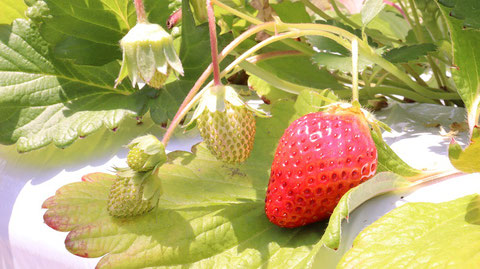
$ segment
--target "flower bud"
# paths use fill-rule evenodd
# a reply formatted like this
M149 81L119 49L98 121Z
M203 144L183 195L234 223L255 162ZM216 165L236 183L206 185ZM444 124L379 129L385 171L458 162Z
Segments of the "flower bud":
M158 165L163 164L167 158L164 145L153 135L147 135L135 138L132 142L129 143L128 147L130 150L127 156L127 163L131 169L136 171L141 172L149 171L153 169Z
M116 86L128 75L132 82L133 88L137 84L140 89L146 84L155 88L161 88L165 82L172 69L183 75L183 67L173 45L173 38L159 25L146 22L135 25L120 42L123 54L123 59L121 69L118 77L116 80Z

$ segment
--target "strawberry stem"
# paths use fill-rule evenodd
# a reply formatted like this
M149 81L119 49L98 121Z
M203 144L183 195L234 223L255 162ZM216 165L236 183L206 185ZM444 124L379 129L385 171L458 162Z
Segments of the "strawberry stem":
M167 147L168 142L173 134L173 132L178 125L184 117L193 106L196 102L191 102L201 87L211 74L213 68L211 63L207 68L202 74L196 82L182 103L173 119L164 136L161 142ZM241 43L246 40L251 36L261 31L274 28L274 22L268 22L253 27L249 29L240 35L223 49L221 53L218 56L218 61L220 62L229 54Z
M220 80L219 70L218 55L217 41L216 32L216 28L215 17L213 8L212 4L210 0L206 0L207 6L207 10L209 29L210 37L211 53L213 69L214 83L215 87L222 84Z
M358 76L358 42L356 38L355 37L352 41L352 103L357 102L359 101Z
M137 19L137 23L143 23L147 22L147 19L143 2L142 0L134 0L135 10L136 8Z

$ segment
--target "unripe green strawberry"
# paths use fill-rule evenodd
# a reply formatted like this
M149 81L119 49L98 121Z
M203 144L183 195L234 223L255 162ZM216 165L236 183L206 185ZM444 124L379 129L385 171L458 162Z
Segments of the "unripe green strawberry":
M109 214L116 217L130 217L143 214L155 208L158 202L159 195L152 195L146 198L144 195L144 191L146 184L146 180L157 180L159 179L144 177L144 173L140 174L129 169L121 169L116 178L110 190L107 211L108 209Z
M265 212L270 221L278 226L291 228L300 226L325 219L331 214L341 197L350 189L370 178L375 174L377 166L377 152L375 144L371 136L367 120L359 108L343 108L339 107L325 112L310 113L294 121L286 130L279 142L272 165L270 178L265 201Z
M138 148L134 148L129 151L129 152L127 156L127 163L129 167L136 171L146 171L149 169L144 167L145 162L149 159L149 155L145 153L140 149Z
M248 158L253 147L256 127L255 122L255 115L260 116L267 116L264 112L258 110L250 107L240 98L235 87L231 85L217 85L207 89L200 100L198 105L189 124L196 121L200 133L211 153L221 160L228 163L239 163L243 162Z
M129 167L135 171L140 172L144 172L149 171L155 168L155 166L163 164L166 160L165 146L153 135L146 135L144 136L138 137L131 141L128 146L130 150L127 156L127 163Z
M211 152L219 159L229 163L239 163L243 162L248 158L253 147L256 127L254 114L244 106L235 106L226 101L224 111L218 111L212 112L207 109L202 113L198 119L198 125L201 135Z

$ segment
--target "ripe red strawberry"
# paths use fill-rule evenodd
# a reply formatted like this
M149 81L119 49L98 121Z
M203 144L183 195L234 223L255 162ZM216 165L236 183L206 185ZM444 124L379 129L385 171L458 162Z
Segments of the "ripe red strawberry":
M265 212L270 221L278 226L291 228L301 226L327 218L332 212L340 199L345 192L370 178L375 174L377 165L377 151L366 119L360 109L350 108L339 108L324 112L310 113L294 121L286 130L279 142L271 169L271 174L266 196Z

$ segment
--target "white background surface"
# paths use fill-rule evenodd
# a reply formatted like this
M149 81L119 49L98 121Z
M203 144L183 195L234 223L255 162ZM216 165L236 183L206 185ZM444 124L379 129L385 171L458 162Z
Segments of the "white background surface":
M63 185L80 180L83 175L93 172L110 172L112 166L124 166L127 150L121 147L142 132L149 132L161 137L163 133L158 127L151 124L135 125L133 120L121 126L131 126L129 130L120 128L115 134L108 130L101 131L85 139L81 139L68 148L61 150L52 146L25 154L17 154L14 146L0 146L0 268L10 269L61 268L94 268L100 258L92 259L80 258L70 253L65 249L64 242L67 233L57 232L42 223L45 210L41 209L42 203ZM384 134L384 139L405 161L416 168L440 169L445 170L451 166L446 155L450 138L441 136L437 127L426 127L426 124L439 123L447 129L450 123L464 121L464 109L425 105L409 104L407 105L393 105L379 114L379 118L391 126L394 132ZM325 265L334 266L344 250L349 248L357 234L364 228L390 210L407 202L439 202L451 200L466 195L480 192L480 182L478 173L454 177L418 187L411 191L390 193L372 199L356 209L350 217L348 223L343 223L342 242L338 254L332 252L320 253L317 258L324 259ZM190 150L191 145L200 141L197 134L193 132L186 136L179 133L170 143L167 150ZM467 134L463 133L459 139L465 143Z

